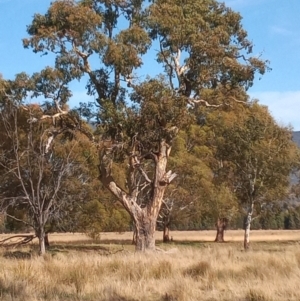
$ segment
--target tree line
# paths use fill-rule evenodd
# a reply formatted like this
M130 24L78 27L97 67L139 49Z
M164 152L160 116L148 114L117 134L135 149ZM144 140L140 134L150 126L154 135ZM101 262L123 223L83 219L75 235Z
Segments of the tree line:
M241 15L215 0L179 1L167 0L145 1L60 0L52 3L45 14L35 14L27 30L29 36L23 40L24 47L45 55L51 53L54 57L53 65L31 75L21 72L13 79L0 78L0 187L1 209L8 224L22 223L33 230L39 240L40 254L45 253L45 238L50 231L85 231L95 237L103 230L133 229L137 251L155 250L154 233L157 227L163 229L165 242L170 239L169 230L176 227L192 228L187 223L194 221L197 228L217 226L216 241L223 241L224 228L239 224L242 218L245 229L244 247L249 248L250 226L267 220L267 211L275 220L274 205L276 201L281 211L287 210L281 202L291 193L289 176L299 168L299 149L292 139L292 129L277 124L266 107L248 96L247 89L252 86L256 75L269 71L268 61L252 55L253 46L241 24ZM76 108L69 108L68 103L72 95L70 83L87 80L85 88L94 103L82 103ZM154 52L156 56L149 73L147 54ZM289 208L283 220L288 225L292 212ZM157 64L157 74L153 75L153 64Z

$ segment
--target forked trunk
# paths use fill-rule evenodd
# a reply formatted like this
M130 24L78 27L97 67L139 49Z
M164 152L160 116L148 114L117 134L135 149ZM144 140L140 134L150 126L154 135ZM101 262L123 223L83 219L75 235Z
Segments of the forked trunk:
M224 242L224 232L226 228L227 224L227 219L225 218L218 218L216 225L217 230L216 239L215 237L215 242Z
M136 251L151 251L155 250L155 234L157 218L162 204L165 189L176 176L176 174L171 171L166 172L167 159L168 159L171 148L169 144L163 139L160 142L159 150L158 154L152 152L150 156L154 163L155 168L153 178L150 179L139 163L139 156L131 156L129 162L130 169L129 170L128 182L129 192L124 191L121 187L117 185L113 178L111 169L113 160L113 148L104 148L99 152L101 165L99 165L100 179L102 183L106 186L114 196L116 196L133 219L136 229ZM145 186L151 187L147 193L147 203L139 202L138 197ZM137 175L144 179L144 185L138 185ZM135 147L133 147L133 153L137 152L136 151Z
M247 215L245 226L244 241L244 250L248 250L250 246L250 232L252 217L254 207L254 203L252 202L250 207L249 208Z

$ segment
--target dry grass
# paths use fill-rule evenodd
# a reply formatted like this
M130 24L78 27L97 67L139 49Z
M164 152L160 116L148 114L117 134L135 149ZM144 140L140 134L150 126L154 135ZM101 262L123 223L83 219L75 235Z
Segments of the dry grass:
M300 240L300 230L255 230L250 233L251 241L291 241ZM213 241L217 232L209 230L207 231L171 231L171 235L174 241L200 241L204 242ZM58 234L50 234L51 241L60 242L82 241L86 241L91 240L83 234L70 234L66 233ZM101 240L106 241L132 241L132 232L126 232L118 233L113 232L109 233L101 233ZM227 230L225 233L225 240L229 242L234 242L243 241L244 230ZM162 232L157 231L155 236L157 240L162 240Z
M268 241L293 241L300 240L300 230L252 230L250 237L251 241L257 242ZM175 242L193 242L197 241L206 242L213 241L217 232L209 230L207 231L171 231L171 236ZM52 233L49 235L51 242L57 243L74 243L78 242L83 243L92 243L93 241L84 234L78 233ZM101 241L108 242L121 242L127 243L132 240L132 232L124 232L120 233L112 232L101 233ZM228 242L243 242L243 230L227 230L225 233L225 240ZM155 236L158 241L162 239L162 232L157 231ZM7 234L0 234L0 240L10 236Z
M243 252L241 243L237 242L221 244L192 242L194 234L189 233L185 238L189 243L183 243L164 247L169 252L161 252L145 254L134 253L129 245L125 251L112 254L114 250L119 250L121 246L109 245L99 245L85 244L83 249L73 243L74 248L68 248L69 244L65 244L65 249L62 248L62 240L56 240L61 245L54 245L48 254L43 258L37 257L30 247L18 250L2 250L0 264L0 300L29 301L55 300L116 301L188 301L192 300L215 301L219 300L236 301L267 301L300 300L299 282L300 278L300 253L298 241L291 242L294 233L285 232L288 242L253 242L251 251ZM108 255L102 255L104 247L112 252ZM74 235L75 243L84 238ZM66 236L57 235L65 241ZM277 238L281 236L277 233L272 236ZM263 237L266 233L261 232L259 237ZM54 241L54 234L50 240ZM182 232L176 233L178 237ZM253 232L253 241L255 236Z

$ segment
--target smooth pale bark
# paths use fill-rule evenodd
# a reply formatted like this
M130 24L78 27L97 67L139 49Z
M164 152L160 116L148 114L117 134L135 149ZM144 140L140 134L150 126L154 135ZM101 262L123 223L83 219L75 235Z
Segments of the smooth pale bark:
M38 233L37 234L39 242L39 255L42 256L46 253L45 238L45 231L43 229L39 229Z
M247 213L246 223L245 224L244 241L244 250L248 250L250 246L250 232L252 217L254 207L254 203L252 202Z

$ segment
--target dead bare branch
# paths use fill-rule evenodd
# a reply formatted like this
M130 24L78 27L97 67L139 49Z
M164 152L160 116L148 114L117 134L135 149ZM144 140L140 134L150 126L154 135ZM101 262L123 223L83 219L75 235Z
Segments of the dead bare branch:
M26 225L32 227L33 227L33 225L29 223L28 222L18 218L14 216L7 213L5 213L6 216L16 221L21 222Z
M218 108L222 106L224 104L217 104L219 105L214 104L210 104L208 101L201 99L195 99L189 98L188 101L189 104L192 105L199 104L199 103L203 104L207 107L211 107Z
M159 181L161 185L166 185L171 183L171 182L177 175L176 173L172 173L172 171L170 170L166 173L165 174L162 179L159 180L161 181Z
M13 248L22 245L26 244L30 242L37 237L36 235L32 234L30 235L14 235L0 241L0 246L5 247ZM19 239L16 241L14 241L9 243L9 241L13 240L15 239Z

